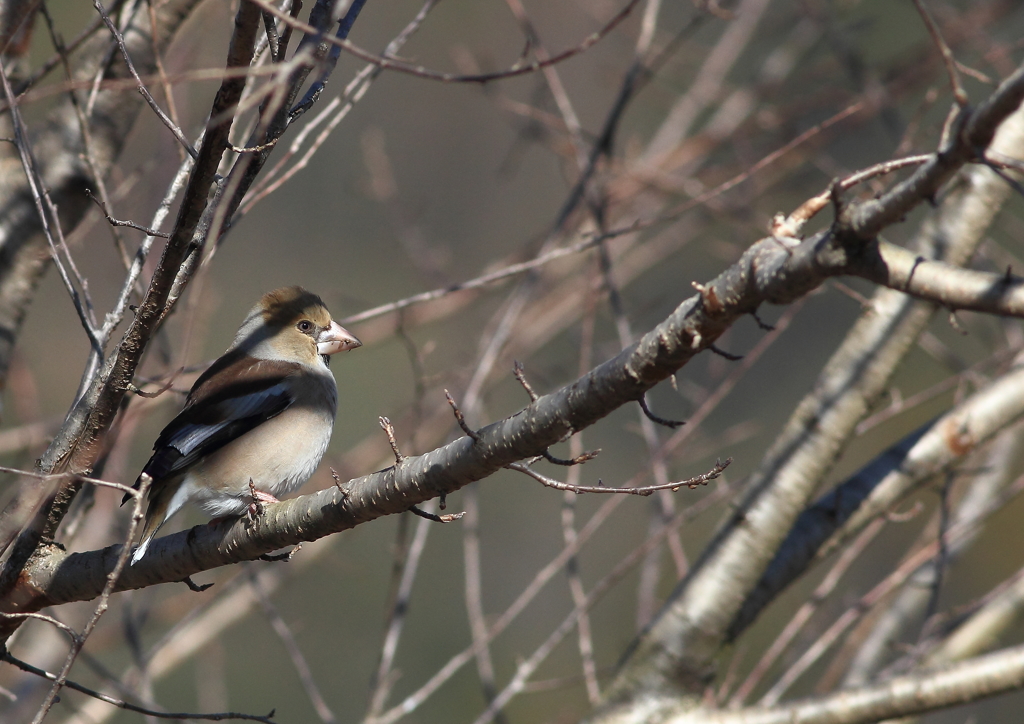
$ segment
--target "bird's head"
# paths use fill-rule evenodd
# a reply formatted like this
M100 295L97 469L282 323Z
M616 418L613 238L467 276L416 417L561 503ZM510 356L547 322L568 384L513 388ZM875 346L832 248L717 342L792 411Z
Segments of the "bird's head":
M309 365L316 365L320 358L327 364L330 355L362 346L356 337L334 321L320 297L300 287L283 287L266 293L248 315L237 333L232 349L243 349L254 357L300 362Z

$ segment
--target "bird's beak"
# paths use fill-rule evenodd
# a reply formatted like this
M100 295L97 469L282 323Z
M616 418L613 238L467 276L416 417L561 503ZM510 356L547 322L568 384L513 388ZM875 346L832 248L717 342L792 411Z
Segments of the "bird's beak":
M351 333L341 326L337 322L332 320L331 325L321 331L317 337L317 352L321 355L330 355L362 346L361 342Z

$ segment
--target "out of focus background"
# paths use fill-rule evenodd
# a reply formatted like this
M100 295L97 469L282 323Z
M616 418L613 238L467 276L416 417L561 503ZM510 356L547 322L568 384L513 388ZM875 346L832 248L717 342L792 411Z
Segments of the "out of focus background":
M327 106L367 64L344 51L320 101L282 140L263 175L272 181L297 168L280 186L247 202L148 352L138 381L156 389L173 375L172 389L153 399L134 397L122 414L102 477L130 484L202 366L223 352L249 307L267 290L296 283L316 292L365 346L333 360L341 398L333 440L324 463L303 492L381 469L393 461L377 417L391 418L403 454L421 454L460 435L443 395L449 389L475 427L512 415L530 400L512 373L516 359L538 393L557 389L636 339L765 234L770 220L826 189L832 179L882 161L935 149L952 97L942 59L912 2L742 0L735 2L640 3L594 43L547 69L489 82L449 82L385 69L347 113ZM656 415L691 422L679 432L644 424L637 408L623 408L552 452L563 457L599 447L598 458L570 470L539 462L544 474L592 486L654 483L653 450L678 435L662 462L669 481L704 473L719 459L734 460L723 477L704 487L648 497L564 494L507 470L447 499L447 512L468 511L465 519L442 526L405 513L303 546L289 562L242 564L195 577L208 591L169 584L117 595L70 675L85 685L173 711L275 713L278 722L359 721L388 713L473 642L473 627L493 626L581 529L587 540L570 566L558 565L489 647L488 665L470 656L400 722L473 722L486 707L489 685L499 692L574 608L574 597L593 590L668 517L687 509L675 534L624 571L589 610L590 687L577 628L563 637L498 718L504 722L580 721L626 650L700 552L739 488L862 309L871 285L844 279L790 307L760 310L769 331L747 318L717 344L743 360L705 353L647 397ZM435 4L397 56L423 67L457 75L485 73L583 45L628 5L627 0L523 1L445 0ZM837 482L1001 371L1024 342L1019 322L966 313L936 316L830 475ZM2 402L0 441L4 465L30 469L70 409L89 345L57 273L44 276L22 326ZM193 140L203 127L227 50L236 2L201 3L161 59L167 83L146 83ZM1021 61L1024 13L1015 1L929 2L938 26L963 66L970 100L978 102ZM828 626L885 576L938 510L944 479L906 500L746 701L753 702ZM181 148L154 114L144 110L107 182L114 217L148 225L182 160ZM989 520L981 537L946 570L937 609L955 613L1021 567L1020 501L1010 501ZM796 583L730 648L709 691L727 700L828 569L823 565ZM113 304L125 274L108 224L95 209L67 241L100 315ZM86 551L122 540L129 519L116 491L88 488L69 517L66 544ZM599 228L624 230L603 244L496 282L382 313L367 310L465 281L580 241ZM369 0L352 30L350 41L377 54L422 10L420 2ZM1021 268L1024 203L1016 195L990 229L974 264L985 269ZM47 623L29 621L11 644L11 653L53 672L65 658L66 638ZM0 670L0 719L28 722L46 689L38 680L6 667ZM141 718L65 689L48 722L130 722ZM21 107L30 134L65 91L59 65L24 96ZM1007 721L1024 701L1017 694L930 716L928 722ZM98 17L90 3L48 1L55 33L72 39ZM829 689L841 675L842 641L835 659L794 683L787 697ZM596 162L581 205L561 215L602 133L610 153ZM26 63L36 68L55 53L44 19L38 18ZM921 213L886 231L889 242L910 243ZM49 613L79 627L93 607L82 603ZM205 522L190 510L164 531ZM888 178L859 186L853 194L874 194ZM131 253L144 235L123 229ZM651 67L636 72L639 42ZM1015 625L1000 640L1017 643L1023 631ZM826 209L806 231L831 222ZM380 677L382 652L393 660Z

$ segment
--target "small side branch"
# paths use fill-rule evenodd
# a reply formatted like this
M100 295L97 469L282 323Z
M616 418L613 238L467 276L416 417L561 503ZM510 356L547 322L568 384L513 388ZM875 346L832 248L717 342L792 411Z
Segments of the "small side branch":
M97 198L88 188L85 192L86 196L95 202L100 209L109 224L116 227L126 227L141 231L145 233L149 236L165 238L170 238L170 233L160 231L131 221L116 219L110 215L106 206L101 199Z
M923 0L914 0L915 5L925 24L928 31L941 54L948 73L955 101L958 106L962 108L968 104L968 97L960 81L955 58L951 50L942 36L938 26L925 5Z
M553 464L568 467L584 463L592 459L596 458L601 451L599 448L591 451L586 451L572 458L566 459L556 457L546 450L542 452L542 457Z
M195 162L198 158L198 153L171 118L164 112L145 86L131 58L123 37L102 5L98 0L94 0L94 6L116 42L124 61L136 83L138 91L160 120L170 131L174 137Z
M565 483L543 475L523 463L512 463L506 467L521 472L533 478L545 486L559 490L573 492L577 494L588 493L604 493L648 496L659 490L670 490L674 492L683 487L694 489L718 478L731 463L733 458L727 458L725 462L717 461L714 467L706 473L684 480L665 484L661 484L639 487L607 487L602 485L594 486L582 486Z
M646 401L646 395L639 397L638 402L645 416L652 421L660 425L674 429L680 427L686 423L683 421L676 421L660 417L651 411Z
M445 389L445 396L452 409L457 422L464 433L474 441L478 441L480 438L477 432L471 429L466 422L462 413L454 399L447 389Z
M724 351L715 345L711 344L707 346L712 352L730 361L739 361L743 359L743 355L738 355Z
M190 576L186 576L181 582L186 584L190 591L200 593L210 589L214 584L213 582L205 584L196 584Z
M524 388L527 393L530 397L532 402L536 402L539 396L535 392L525 376L525 371L523 365L518 360L514 360L514 374L516 378Z
M396 439L394 427L389 418L385 416L379 416L379 422L380 426L385 432L394 455L396 466L401 465L405 458L400 452Z
M438 515L427 512L415 506L411 506L408 511L418 516L434 522L443 523L449 523L461 519L466 513L462 512L450 514Z

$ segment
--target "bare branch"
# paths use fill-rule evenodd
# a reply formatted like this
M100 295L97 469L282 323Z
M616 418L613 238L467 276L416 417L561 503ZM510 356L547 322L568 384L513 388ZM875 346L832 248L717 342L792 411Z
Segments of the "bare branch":
M265 716L250 715L230 712L211 714L172 712L163 712L139 706L117 698L95 691L73 681L66 680L64 686L121 709L138 713L148 716L165 719L210 721L239 720L263 722L265 724L275 724L272 719L273 712ZM56 681L58 676L33 666L16 658L9 653L5 653L1 659L28 673L45 678L51 681Z
M262 10L275 16L292 27L320 38L325 42L345 50L355 57L368 62L382 69L394 70L427 79L450 83L481 83L533 73L562 62L589 49L603 38L628 17L640 0L631 0L601 28L587 37L575 47L560 52L543 61L517 64L503 71L473 75L463 75L439 72L384 56L379 56L364 50L344 39L324 36L314 27L290 17L265 0L250 0Z
M631 495L648 496L659 490L670 490L674 493L684 486L691 490L704 485L720 476L732 461L729 457L724 463L719 461L709 472L676 482L639 487L623 487L583 486L561 482L541 474L526 465L519 463L509 464L508 468L521 472L533 478L547 487L579 494L586 493L624 494Z
M770 708L755 708L726 712L714 712L702 708L668 715L662 720L667 724L789 724L795 721L807 724L861 724L930 711L1017 689L1024 685L1024 646L1016 646L940 669L924 670L858 689L844 690L831 695L797 701ZM619 724L637 720L623 719L612 720Z
M144 232L149 236L165 238L170 238L171 234L146 227L131 221L114 219L109 213L106 206L102 200L94 196L87 190L87 194L98 206L109 224L116 226L127 227Z
M464 512L449 514L439 515L425 511L415 506L411 506L409 509L410 512L417 516L430 521L440 523L447 523L456 521L462 518L465 514Z
M963 107L968 104L968 97L961 84L957 70L957 63L951 50L943 38L939 29L923 0L914 0L915 5L928 31L941 54L948 74L955 101L958 106Z
M265 616L273 629L280 639L288 654L310 701L319 718L326 724L335 724L337 720L334 714L324 699L314 679L313 674L291 630L281 615L260 586L258 577L250 574L250 584L254 593L257 598Z
M198 160L198 153L185 137L181 130L164 112L145 86L135 67L122 35L112 21L99 0L93 0L93 4L117 44L123 59L129 71L136 82L139 93L165 126L169 129L174 137L194 160Z
M739 511L719 533L702 558L700 566L681 583L655 623L645 633L618 678L610 699L628 698L661 686L677 692L681 682L693 691L701 691L718 648L735 628L734 620L812 492L828 470L877 395L883 391L894 368L933 313L929 307L914 306L890 291L877 294L871 313L863 315L821 373L815 390L800 404L748 485L748 498L737 507ZM986 148L999 122L1016 109L1024 95L1024 66L973 112L968 112L960 121L964 131L951 136L950 147L944 148L908 178L877 199L854 203L842 210L835 227L809 240L777 239L774 247L794 260L812 246L819 263L827 266L852 260L847 251L859 258L875 233L905 211L931 194L975 154L976 147ZM989 177L977 177L975 188L946 201L948 211L936 217L921 238L923 247L944 249L952 263L961 263L970 254L1007 192L1005 186ZM702 287L700 309L712 313L731 305L718 280ZM1007 127L1004 143L1024 132L1023 114L1017 113ZM804 289L801 278L787 275L792 289ZM718 574L723 568L732 572L727 579ZM761 273L751 267L751 280ZM773 302L789 301L785 294ZM697 339L702 346L714 340ZM838 246L846 250L834 258ZM680 659L665 654L672 650ZM956 246L943 246L948 239Z
M154 542L154 554L127 572L119 585L129 588L159 581L164 558L180 568L175 578L238 560L256 557L283 546L317 538L385 514L400 512L431 497L453 491L511 463L536 456L574 430L582 429L628 401L633 401L706 348L735 321L765 301L787 302L820 285L829 269L843 270L844 251L829 244L828 231L791 248L771 238L754 244L737 263L707 284L701 296L685 301L672 315L637 343L567 387L540 398L520 414L481 429L476 440L466 437L425 455L407 459L400 469L392 468L348 483L344 496L335 488L273 506L259 526L247 532L242 525L220 523L193 529L188 562L178 557L184 533ZM35 590L48 592L39 603L54 595L58 601L88 595L90 575L76 576L61 563L40 572L49 581L35 580ZM75 562L102 561L107 552L84 553ZM981 105L979 113L993 114L992 107L1008 108L995 102ZM1022 87L1003 84L1003 94L1024 89L1024 79L1018 79ZM89 571L87 564L77 570Z
M149 490L152 478L144 472L139 479L138 493L135 497L133 510L125 541L101 591L94 612L80 634L72 637L72 646L60 671L54 679L53 684L33 720L33 724L41 724L52 706L65 683L69 672L85 642L95 628L100 618L106 612L110 595L127 562L136 531L144 516L143 506L145 497Z

